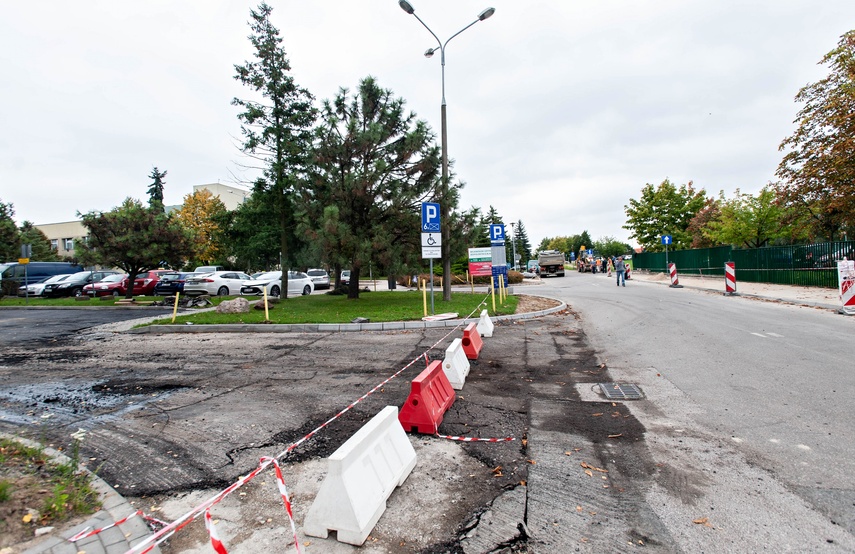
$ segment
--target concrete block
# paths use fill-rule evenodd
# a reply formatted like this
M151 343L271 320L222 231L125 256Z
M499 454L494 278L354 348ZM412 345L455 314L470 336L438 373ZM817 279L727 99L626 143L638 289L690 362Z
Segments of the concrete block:
M326 538L331 530L336 532L338 541L361 546L387 507L386 501L396 487L404 482L416 464L416 454L398 419L398 407L387 406L359 430L328 458L328 472L306 517L303 526L304 533L311 536Z

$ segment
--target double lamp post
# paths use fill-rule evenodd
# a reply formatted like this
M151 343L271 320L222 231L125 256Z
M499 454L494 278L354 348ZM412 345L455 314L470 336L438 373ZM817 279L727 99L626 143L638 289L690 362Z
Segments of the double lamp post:
M450 243L448 213L448 165L447 142L446 106L445 91L445 49L450 40L480 21L486 20L495 13L495 9L491 7L484 10L479 14L477 19L450 37L443 43L436 35L415 13L413 6L406 0L399 0L399 6L407 13L414 16L431 34L437 41L439 47L426 49L424 55L429 58L439 49L441 55L442 77L441 132L442 165L440 209L443 224L441 230L441 253L443 264L443 301L451 301L451 262L449 253Z

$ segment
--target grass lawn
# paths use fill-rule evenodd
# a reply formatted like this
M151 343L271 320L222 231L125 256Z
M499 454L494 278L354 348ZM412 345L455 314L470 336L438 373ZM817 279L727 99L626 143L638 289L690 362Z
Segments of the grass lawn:
M361 293L359 299L351 300L342 295L312 295L289 298L269 307L270 322L284 324L319 323L348 323L358 317L366 318L373 322L420 320L424 315L423 295L416 291L382 291ZM496 313L492 307L492 299L488 296L486 305L480 306L485 297L485 293L472 293L454 291L450 302L443 302L441 293L434 296L435 313L457 312L461 318L475 311L473 317L477 317L482 309L487 309L490 315L514 314L519 299L510 295L503 304L496 298ZM219 314L213 311L189 315L181 315L176 318L175 324L195 324L262 323L265 319L264 310L253 309L249 313L237 314ZM153 324L170 324L171 316L154 322ZM430 308L430 300L428 296L428 311Z

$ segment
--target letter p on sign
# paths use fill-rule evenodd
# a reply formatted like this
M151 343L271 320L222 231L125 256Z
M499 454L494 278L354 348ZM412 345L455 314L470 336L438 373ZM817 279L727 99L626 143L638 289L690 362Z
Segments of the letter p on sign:
M440 232L440 207L438 203L426 203L428 202L422 204L422 208L421 212L422 218L422 232Z

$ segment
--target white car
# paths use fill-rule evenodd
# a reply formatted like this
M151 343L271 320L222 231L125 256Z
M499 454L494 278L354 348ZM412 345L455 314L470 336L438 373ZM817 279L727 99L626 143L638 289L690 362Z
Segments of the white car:
M184 294L190 296L196 296L204 294L222 296L239 294L243 282L251 278L250 276L242 272L230 271L217 271L215 272L198 275L186 279L184 286Z
M53 276L39 283L31 284L24 286L19 286L18 295L22 297L27 296L33 297L36 296L42 296L46 285L63 281L72 274L62 274Z
M248 280L244 282L240 290L242 295L262 295L264 287L267 287L268 295L273 296L280 296L282 271L274 271L262 274L255 279ZM289 271L288 276L288 296L303 295L311 294L314 290L314 285L311 278L303 272Z

